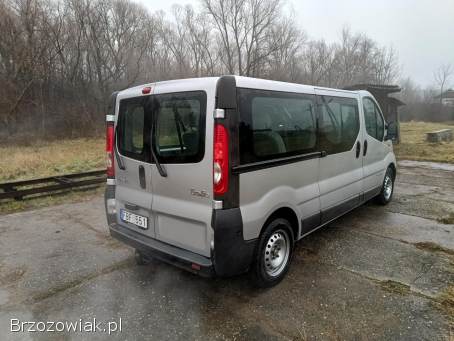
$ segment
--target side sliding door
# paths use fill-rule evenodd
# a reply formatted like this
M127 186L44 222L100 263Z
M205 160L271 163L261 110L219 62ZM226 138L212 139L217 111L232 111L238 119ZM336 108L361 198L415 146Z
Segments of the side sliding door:
M319 150L323 152L325 156L320 159L319 178L321 213L322 224L335 218L360 204L362 189L362 181L363 175L361 145L361 123L357 95L344 92L317 89L316 93L318 112L318 130Z

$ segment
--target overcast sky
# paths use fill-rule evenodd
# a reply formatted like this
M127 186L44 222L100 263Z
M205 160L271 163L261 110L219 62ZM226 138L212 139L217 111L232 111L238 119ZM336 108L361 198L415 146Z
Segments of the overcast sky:
M454 66L454 0L325 0L286 0L286 11L292 12L300 26L313 40L323 38L331 42L339 39L341 28L347 25L355 32L363 32L382 45L392 46L398 53L402 76L409 76L416 82L423 86L433 85L433 72L443 63L450 63ZM143 4L153 11L162 9L168 13L172 5L176 3L181 5L192 4L195 8L199 7L199 0L134 0ZM451 79L450 85L454 86L454 79Z

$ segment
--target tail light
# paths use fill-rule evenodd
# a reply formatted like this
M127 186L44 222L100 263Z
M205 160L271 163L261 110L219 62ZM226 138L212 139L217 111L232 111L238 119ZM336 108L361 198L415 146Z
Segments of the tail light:
M107 173L107 177L113 178L115 177L114 158L114 126L113 122L107 122L106 131L106 159Z
M229 156L228 134L227 130L223 125L219 124L215 124L214 132L213 165L213 175L214 195L222 195L227 191L228 187L228 178Z

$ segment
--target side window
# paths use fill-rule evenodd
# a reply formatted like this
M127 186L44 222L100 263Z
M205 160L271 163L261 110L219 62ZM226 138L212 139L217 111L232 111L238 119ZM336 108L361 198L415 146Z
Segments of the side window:
M157 156L163 163L174 163L197 162L201 160L204 154L205 128L205 115L206 97L204 93L199 92L195 93L186 93L167 95L156 95L153 104L153 112L156 122L153 141Z
M356 141L359 131L359 117L358 104L356 99L339 97L325 96L319 96L320 107L319 114L319 129L318 133L319 137L320 149L330 154L341 153L352 149Z
M317 137L316 132L316 118L314 102L314 97L310 95L283 93L272 91L268 91L244 89L238 89L240 116L240 158L242 164L307 153L315 151Z
M141 160L144 160L145 130L145 114L142 100L131 99L133 100L124 100L120 102L120 124L121 128L120 133L119 144L118 142L120 152L126 156Z
M377 140L382 141L384 136L384 121L379 109L375 103L371 99L366 97L367 98L363 98L363 107L365 120L366 130L369 135Z

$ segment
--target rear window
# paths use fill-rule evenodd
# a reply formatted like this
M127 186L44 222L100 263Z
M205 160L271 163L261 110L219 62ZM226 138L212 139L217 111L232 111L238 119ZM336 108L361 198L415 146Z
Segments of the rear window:
M123 100L120 103L120 111L117 135L119 152L128 157L143 161L149 161L149 155L146 151L147 145L149 149L149 140L147 136L147 131L149 131L149 123L146 119L146 115L148 114L145 109L147 102L147 98L133 98L129 99Z
M155 95L121 100L119 117L118 146L120 153L128 157L145 162L151 162L151 146L153 146L156 155L161 163L194 163L203 160L205 145L205 128L206 94L201 91Z

